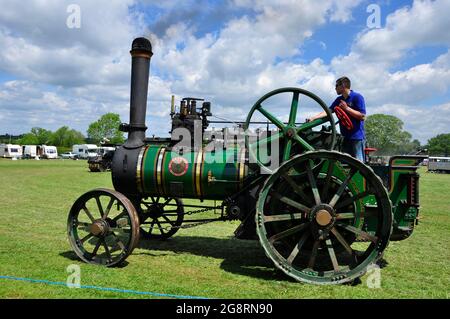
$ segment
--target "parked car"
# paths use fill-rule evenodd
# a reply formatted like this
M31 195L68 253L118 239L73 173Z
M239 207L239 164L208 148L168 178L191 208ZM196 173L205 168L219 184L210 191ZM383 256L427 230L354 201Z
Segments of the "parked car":
M72 148L72 152L76 154L77 154L80 159L88 159L88 158L97 156L97 152L98 148L97 145L91 144L74 144Z
M77 159L78 157L78 155L74 153L70 152L65 152L60 155L62 159Z

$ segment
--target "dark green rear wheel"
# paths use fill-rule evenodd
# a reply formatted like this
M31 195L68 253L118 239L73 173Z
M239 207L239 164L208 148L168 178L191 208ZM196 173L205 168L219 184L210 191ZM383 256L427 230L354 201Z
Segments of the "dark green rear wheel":
M258 237L266 253L276 266L290 276L302 282L318 284L337 284L351 281L363 275L369 266L379 260L388 244L392 229L392 208L387 192L381 181L369 167L350 156L335 151L313 151L294 157L286 162L267 179L258 196L256 220Z

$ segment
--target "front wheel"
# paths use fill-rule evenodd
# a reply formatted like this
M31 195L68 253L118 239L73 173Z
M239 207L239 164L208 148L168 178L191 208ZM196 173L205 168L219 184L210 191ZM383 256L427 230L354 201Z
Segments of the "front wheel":
M116 191L105 189L95 189L84 194L76 200L70 211L67 224L69 241L74 251L79 258L88 263L108 266L108 267L117 265L124 261L131 253L136 246L139 239L139 222L138 215L131 201L122 194Z

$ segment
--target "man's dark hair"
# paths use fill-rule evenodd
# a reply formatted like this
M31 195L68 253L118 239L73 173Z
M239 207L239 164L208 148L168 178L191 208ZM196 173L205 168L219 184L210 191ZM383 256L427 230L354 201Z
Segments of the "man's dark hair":
M351 82L349 78L344 76L344 77L339 78L336 82L336 85L343 85L345 88L350 89L351 87Z

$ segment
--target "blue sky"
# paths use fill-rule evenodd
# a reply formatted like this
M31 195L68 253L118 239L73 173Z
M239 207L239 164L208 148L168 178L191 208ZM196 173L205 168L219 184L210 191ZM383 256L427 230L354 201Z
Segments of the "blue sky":
M167 1L157 0L95 1L79 0L81 28L67 28L66 21L69 15L66 8L75 1L42 1L28 0L26 7L16 1L0 0L0 44L3 49L0 53L0 132L16 134L27 132L35 125L53 130L65 125L85 133L89 124L106 112L119 112L123 121L128 121L130 59L128 53L132 38L139 36L150 37L154 48L149 91L148 134L168 135L170 95L174 94L178 100L184 96L193 95L210 98L216 115L237 120L244 119L252 104L270 90L285 86L298 86L316 93L328 104L335 98L334 80L343 75L350 76L356 89L366 97L368 114L383 113L395 115L405 123L404 128L423 143L433 136L450 131L450 68L449 37L450 22L446 15L450 10L450 2L443 0L429 1L425 0L405 1L330 0L326 1L290 0ZM371 29L367 27L368 5L379 5L381 16L381 28ZM288 107L279 107L276 111L281 118L286 116ZM318 111L305 105L303 116Z

